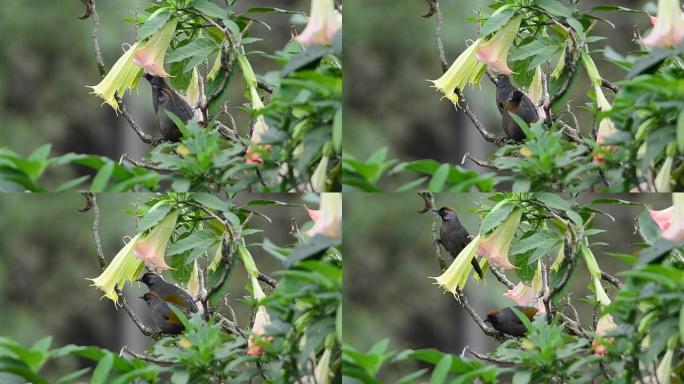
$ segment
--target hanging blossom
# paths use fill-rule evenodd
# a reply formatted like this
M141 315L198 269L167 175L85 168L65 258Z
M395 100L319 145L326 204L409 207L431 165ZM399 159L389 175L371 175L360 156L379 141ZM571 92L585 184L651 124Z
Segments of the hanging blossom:
M252 284L253 297L257 303L257 310L252 328L252 333L248 339L247 355L258 356L264 354L264 346L263 341L270 341L273 337L263 337L266 333L266 329L271 323L271 319L265 307L261 302L266 296L258 281L259 272L253 259L243 240L241 240L238 246L238 251L239 255Z
M658 5L658 18L651 18L654 27L648 37L643 40L644 44L651 47L670 48L678 46L684 37L684 16L680 4L680 0L659 0Z
M504 293L503 296L510 298L512 300L518 305L526 307L533 307L537 309L537 313L545 313L545 307L542 299L547 292L541 293L543 288L542 267L541 261L538 261L536 271L530 286L528 286L521 282Z
M650 215L659 228L661 237L675 243L678 243L684 241L684 193L672 193L673 205L667 209L659 211L649 210Z
M140 237L139 233L125 245L116 255L112 261L100 275L93 279L86 279L92 281L93 285L104 292L103 296L113 301L118 305L118 295L115 288L122 289L127 281L134 281L143 269L143 261L134 255L134 249Z
M514 209L501 224L488 235L484 236L478 247L477 252L480 256L486 257L493 266L505 269L510 269L514 267L509 261L508 256L511 244L522 217L522 209ZM501 205L491 210L501 209Z
M135 53L134 63L142 68L145 73L161 77L167 77L171 76L164 70L164 59L167 51L174 36L178 21L176 18L172 18L158 31L152 35L149 39L142 43Z
M433 83L433 87L439 91L457 107L459 99L455 91L456 89L461 90L468 84L475 85L479 84L482 77L486 71L486 66L478 61L476 57L476 52L480 44L479 38L469 46L454 62L444 75L436 80L427 80Z
M264 163L260 153L270 151L270 146L266 145L262 146L263 135L267 132L268 127L262 111L265 107L257 91L257 79L249 62L243 49L237 56L240 67L249 89L253 113L257 114L256 120L252 130L249 147L246 152L246 163L251 164L257 164Z
M602 79L595 64L586 49L581 52L581 57L589 78L593 85L595 90L597 106L601 112L611 111L612 107L605 96L602 90ZM603 118L599 123L599 127L596 140L597 144L603 146L607 137L611 136L617 131L612 121L608 118ZM597 153L594 157L594 163L602 163L604 160L603 154ZM608 146L607 148L614 152L618 149L614 146Z
M301 34L294 39L304 46L317 44L318 45L330 45L335 35L342 27L342 14L336 10L333 0L312 0L309 22Z
M306 208L307 212L314 223L313 227L305 233L308 237L314 237L319 234L329 238L336 238L342 235L341 223L342 223L342 193L320 193L320 210L313 210Z
M471 262L473 258L477 255L477 250L481 240L480 235L478 235L465 247L461 251L443 274L437 277L429 277L436 281L435 283L445 290L455 295L456 295L457 291L463 289L469 276L473 269Z
M122 56L117 61L101 82L94 86L86 86L94 91L92 93L103 99L105 103L118 110L119 106L115 95L122 96L128 90L136 87L142 75L142 68L134 63L134 55L138 46L138 42L128 48Z
M586 244L580 244L581 250L584 257L588 270L593 281L597 300L602 307L606 307L611 304L611 300L606 293L601 283L601 271L591 250ZM606 344L612 343L613 339L604 339L605 336L616 328L612 315L605 313L598 321L596 332L598 337L592 341L592 348L597 355L603 355L607 354Z
M167 245L174 230L176 225L177 219L179 215L178 211L172 211L144 237L137 242L134 249L135 256L144 261L147 266L160 269L171 269L166 263L164 258Z
M509 51L512 46L521 24L522 16L517 16L509 20L505 26L495 33L493 37L485 43L479 46L477 50L477 59L482 63L487 65L499 74L505 74L509 75L515 73L507 66L508 55Z
M545 97L544 92L543 80L544 76L541 66L537 66L535 72L532 82L528 90L528 95L530 99L534 104L537 109L538 114L542 120L546 120L546 112L543 104L542 106L542 101ZM548 102L548 96L544 101Z

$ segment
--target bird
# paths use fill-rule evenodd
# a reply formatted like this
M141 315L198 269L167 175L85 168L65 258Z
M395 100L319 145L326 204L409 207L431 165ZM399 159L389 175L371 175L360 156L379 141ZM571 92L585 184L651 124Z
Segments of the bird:
M149 290L158 297L165 302L175 304L185 312L188 313L194 313L198 311L198 307L192 297L184 290L174 285L167 282L158 274L151 272L146 272L138 281L146 284Z
M165 302L156 294L150 291L139 297L146 302L152 314L152 318L162 332L170 334L180 334L184 330L184 326L174 312L170 309L169 305Z
M502 116L502 126L504 131L509 138L517 142L521 142L527 137L509 113L514 113L517 115L529 125L539 120L537 109L531 99L511 83L510 75L497 75L497 88L496 95L497 107Z
M187 123L194 115L193 110L183 97L169 87L164 78L155 75L145 74L144 76L149 82L152 88L153 106L156 116L159 129L164 139L176 142L180 140L181 136L181 132L173 121L168 115L166 111L170 112L176 115L183 123Z
M467 230L464 228L455 212L452 208L446 206L434 211L434 212L438 214L442 221L440 232L440 237L439 241L442 245L452 257L456 258L461 251L472 239ZM483 278L483 273L476 258L472 258L471 263L475 271L480 278Z
M495 310L488 312L485 321L488 322L498 331L505 334L516 337L522 337L527 333L527 329L518 316L513 312L512 307L508 307L498 311ZM515 308L525 315L531 321L539 310L533 307L515 306Z

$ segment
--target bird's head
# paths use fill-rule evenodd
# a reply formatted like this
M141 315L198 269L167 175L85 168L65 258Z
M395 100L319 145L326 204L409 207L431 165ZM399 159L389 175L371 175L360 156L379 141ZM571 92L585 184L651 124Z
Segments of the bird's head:
M524 94L523 92L517 89L516 89L509 95L508 100L507 99L509 105L513 105L517 106L523 98Z
M498 319L497 320L498 311L494 310L487 312L484 322L488 322L493 325L497 323Z
M445 206L433 211L438 214L442 220L443 221L449 221L454 219L457 217L455 212L452 208Z
M164 281L163 280L163 278L159 275L155 273L151 272L146 272L140 279L136 280L145 284L149 287L150 287L156 283Z
M496 76L497 84L497 86L502 86L509 85L511 84L510 77L509 75L504 74L500 74Z
M142 76L150 83L153 88L159 88L161 89L168 88L168 86L164 78L159 76L152 75L147 73L146 73Z
M155 294L151 292L148 292L146 293L139 298L145 301L145 302L149 304L153 299L155 296Z

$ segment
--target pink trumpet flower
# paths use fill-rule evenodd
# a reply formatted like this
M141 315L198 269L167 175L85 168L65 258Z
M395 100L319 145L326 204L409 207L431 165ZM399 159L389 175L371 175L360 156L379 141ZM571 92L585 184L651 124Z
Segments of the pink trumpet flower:
M144 72L155 76L166 77L170 76L164 69L164 58L175 33L178 20L174 18L166 23L160 30L151 36L148 40L141 44L139 48L135 51L134 63L143 68Z
M659 0L658 5L658 18L651 17L651 21L654 23L654 27L648 37L643 40L644 44L652 47L671 48L679 45L684 37L684 17L679 0Z
M499 74L512 74L513 72L507 65L508 54L517 34L522 20L522 16L516 16L509 21L505 26L495 33L493 37L485 43L480 45L477 50L477 59L482 63L487 65Z
M150 267L162 269L171 269L165 262L164 258L166 247L174 230L179 213L174 211L169 214L146 235L136 243L134 251L135 256L142 260Z
M684 193L673 193L673 206L670 207L664 210L657 211L649 210L650 215L661 231L660 236L663 238L676 243L684 241Z
M342 16L335 8L333 0L312 0L311 5L310 18L307 25L300 35L294 39L304 46L311 45L330 45L336 33L342 26Z
M516 209L493 231L488 235L483 238L478 247L477 252L479 255L487 258L491 264L499 268L508 269L514 268L508 258L509 250L513 239L516 232L522 216L522 210Z

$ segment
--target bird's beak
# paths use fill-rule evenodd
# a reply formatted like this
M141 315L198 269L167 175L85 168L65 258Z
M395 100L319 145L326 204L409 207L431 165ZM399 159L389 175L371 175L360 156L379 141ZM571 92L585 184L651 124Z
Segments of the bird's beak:
M147 73L146 73L142 76L149 81L153 78L153 76Z
M432 209L433 214L434 213L437 213L438 215L439 211L438 209Z
M139 299L144 300L145 300L144 296L140 296Z
M143 283L145 282L141 279L136 279L135 281L138 282Z

